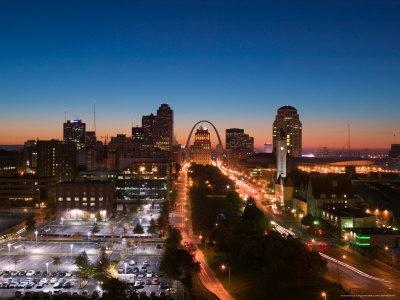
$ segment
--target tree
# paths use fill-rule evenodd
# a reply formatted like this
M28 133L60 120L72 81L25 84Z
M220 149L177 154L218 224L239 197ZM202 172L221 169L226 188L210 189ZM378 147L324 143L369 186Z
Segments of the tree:
M110 271L109 269L110 265L110 261L108 256L104 247L103 246L100 250L99 258L98 259L95 266L96 276L97 279L102 280L103 280L110 277Z
M310 214L308 214L304 216L301 220L301 224L305 226L311 226L313 225L314 217Z
M134 228L133 231L133 233L138 234L143 234L144 232L143 227L138 223L137 223Z
M128 288L127 283L116 278L108 278L103 281L102 287L103 293L103 299L127 299L127 290Z
M157 225L153 218L150 220L150 224L148 228L147 232L153 235L154 234L156 234L158 230Z
M92 233L95 234L99 232L100 230L97 224L98 223L94 224L94 225L91 230Z
M99 210L96 214L96 220L98 221L102 221L103 219L101 214Z
M75 265L77 266L78 270L78 277L85 280L90 278L95 274L95 270L90 261L85 251L78 255L75 259Z
M259 233L263 233L267 227L268 223L267 219L262 211L258 209L253 199L251 197L248 201L246 206L242 215L242 225L247 232Z
M25 222L26 228L27 226L27 231L33 231L35 229L36 223L36 222L33 215L31 214L29 214L26 219Z
M61 261L60 257L53 257L53 262L52 260L53 267L54 265L57 269L58 272L58 267L61 263Z

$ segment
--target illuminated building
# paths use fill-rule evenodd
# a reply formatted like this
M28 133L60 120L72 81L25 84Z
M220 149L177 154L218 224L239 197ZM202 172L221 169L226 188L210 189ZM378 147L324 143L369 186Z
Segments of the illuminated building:
M132 127L132 141L133 143L137 143L138 145L142 146L145 140L145 136L144 129L145 128L141 127L135 126L137 127Z
M372 248L377 247L383 249L392 249L398 247L398 242L400 238L400 233L398 230L394 230L390 228L352 228L349 233L349 243L353 246L357 248Z
M195 134L195 138L194 143L195 144L191 145L191 150L192 162L204 165L211 164L211 148L210 133L208 129L202 126L201 126L196 130Z
M173 111L168 104L161 104L157 111L157 115L155 120L154 133L154 143L156 147L162 150L171 151L173 142Z
M57 182L68 181L72 181L75 177L77 162L77 151L75 143L56 140L49 140L47 141L37 140L37 174L41 177L54 177Z
M0 149L0 176L11 176L16 174L20 171L22 163L21 160L21 155L19 151L11 151Z
M79 150L85 147L86 137L86 123L82 122L82 120L69 120L63 124L63 140L65 141L72 142L76 144L78 150Z
M302 123L300 122L299 115L294 107L290 106L283 106L278 109L277 113L276 118L273 124L273 149L275 153L277 150L277 144L283 135L285 138L287 149L288 155L294 157L298 157L302 155Z
M334 209L330 208L321 209L321 217L329 223L334 226L342 229L347 228L369 228L376 227L376 216L372 214L367 214L364 210L352 208L345 209L339 207Z
M286 177L287 151L287 145L285 141L286 140L279 140L277 143L277 148L275 152L276 153L277 169L277 178L284 178Z
M273 144L269 143L265 143L264 146L264 153L272 153L273 151Z
M115 198L115 182L99 181L77 181L75 182L66 182L57 184L55 194L58 214L67 219L79 219L85 216L89 216L91 214L95 214L101 211L110 212L112 211Z
M149 148L154 147L154 130L156 117L152 114L148 115L144 115L142 118L142 125L144 138L143 147L145 148Z
M96 146L97 140L95 131L86 131L85 136L85 147L88 148L92 148Z
M226 152L227 162L228 166L237 166L240 160L254 153L254 138L249 136L248 134L245 134L243 129L235 128L226 129Z
M41 202L54 201L54 179L50 177L39 177L29 174L21 175L17 175L4 177L0 177L0 202L3 208L6 207L19 207L24 206L33 207L37 204L39 205Z

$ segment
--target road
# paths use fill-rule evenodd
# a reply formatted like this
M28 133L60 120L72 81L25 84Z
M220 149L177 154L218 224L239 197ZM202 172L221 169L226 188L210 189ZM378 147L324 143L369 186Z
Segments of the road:
M362 298L387 297L398 299L400 296L400 272L389 267L381 263L367 258L351 251L338 246L332 245L323 247L315 245L314 248L327 258L328 264L328 270L325 276L332 281L339 281L345 289L353 295L358 295ZM299 222L293 219L290 220L281 216L274 214L273 209L270 205L265 205L265 199L274 200L273 196L265 196L263 191L257 187L251 186L245 182L237 178L234 173L220 166L223 173L235 181L237 187L240 193L250 196L254 199L258 208L264 212L270 221L272 220L277 231L283 234L292 234L308 240L307 236L303 234L301 227Z
M194 244L199 244L199 238L193 235L191 218L190 217L190 204L187 198L187 166L184 166L181 171L177 184L177 199L176 208L171 217L171 224L176 227L179 228L182 234L183 242L190 242ZM220 299L223 300L230 300L234 299L224 287L208 264L203 252L198 248L195 253L195 258L201 265L199 274L198 274L201 281L206 288Z

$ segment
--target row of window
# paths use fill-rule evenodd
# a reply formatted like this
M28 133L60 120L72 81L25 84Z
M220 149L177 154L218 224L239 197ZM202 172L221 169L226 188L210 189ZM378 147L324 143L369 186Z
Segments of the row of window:
M72 199L72 197L65 197L66 202L67 201L71 201ZM96 198L94 197L90 197L90 201L92 202L96 201ZM74 197L74 201L80 201L80 197ZM58 197L58 201L60 201L60 202L64 200L64 198L62 197ZM104 198L102 197L98 197L98 201L102 202ZM86 197L82 197L82 201L87 201L88 198Z

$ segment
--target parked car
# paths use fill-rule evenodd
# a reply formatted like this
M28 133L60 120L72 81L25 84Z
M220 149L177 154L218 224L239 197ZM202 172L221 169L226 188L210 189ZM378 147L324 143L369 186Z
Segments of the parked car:
M54 284L57 283L58 279L57 281L57 278L54 277L50 279L50 284Z

